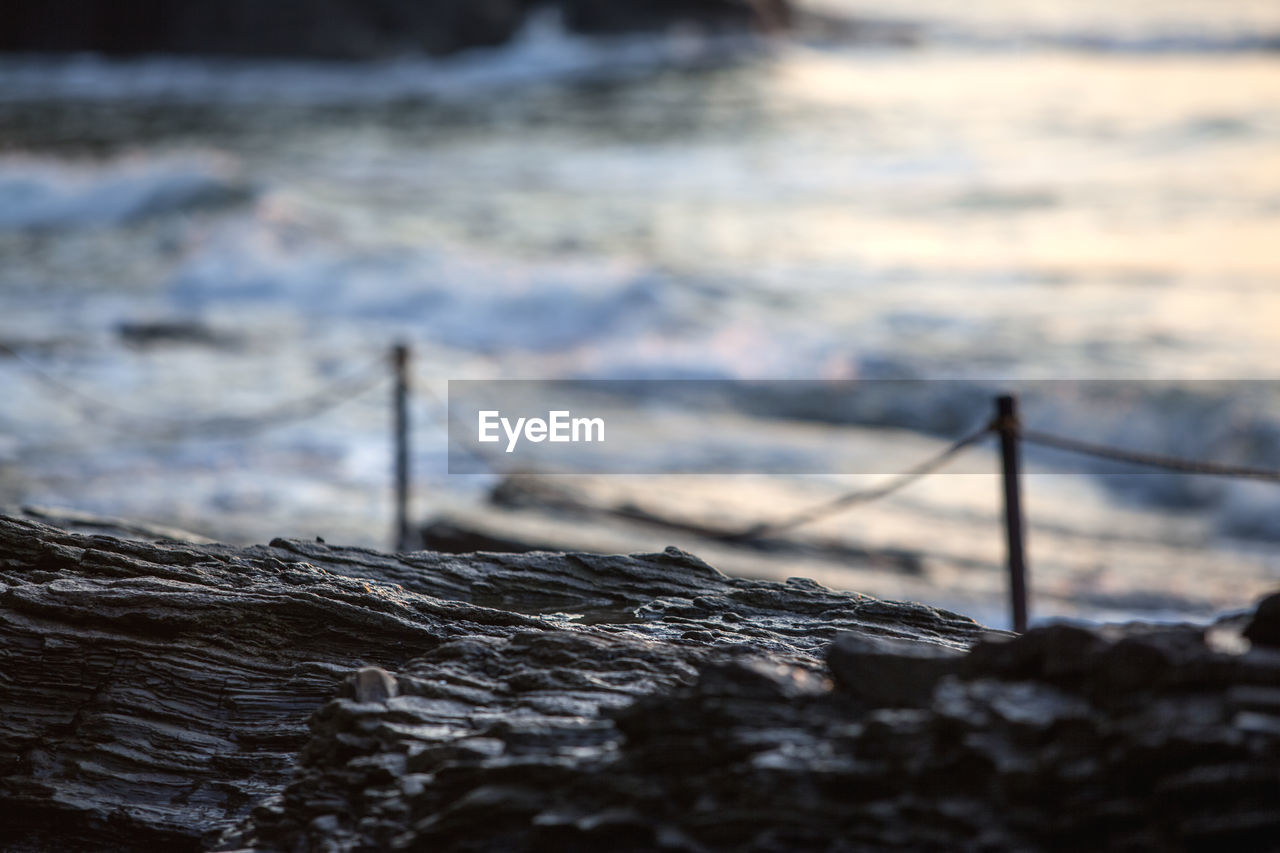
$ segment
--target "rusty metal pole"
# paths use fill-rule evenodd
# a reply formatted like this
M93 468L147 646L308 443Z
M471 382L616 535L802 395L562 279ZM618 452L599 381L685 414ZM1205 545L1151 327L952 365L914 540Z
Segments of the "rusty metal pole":
M1000 435L1007 548L1013 630L1019 633L1026 632L1028 619L1028 597L1020 489L1018 431L1019 427L1016 398L1010 394L996 399L996 428Z
M398 343L392 349L391 355L395 378L393 393L394 422L393 431L394 449L395 511L394 546L396 551L408 551L410 538L409 521L410 483L409 466L409 417L408 410L410 349L406 344Z

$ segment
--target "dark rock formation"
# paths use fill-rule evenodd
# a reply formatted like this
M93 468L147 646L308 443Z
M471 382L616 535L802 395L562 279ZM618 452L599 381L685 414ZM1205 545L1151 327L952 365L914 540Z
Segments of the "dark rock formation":
M419 531L422 544L427 549L440 552L458 554L480 551L506 553L527 553L533 551L550 549L548 544L530 542L470 527L448 518L437 518L422 526Z
M883 570L915 575L923 574L923 553L894 548L867 548L829 539L793 538L786 535L766 535L753 530L754 525L742 524L735 527L715 527L671 512L626 502L601 501L586 488L560 478L523 474L502 478L490 492L490 503L501 508L563 515L589 520L608 519L643 525L656 531L692 534L710 542L718 542L746 549L783 555L792 554L817 556L837 562L865 564ZM421 532L425 542L440 543L431 547L450 551L473 542L493 541L497 546L491 550L532 550L528 544L493 535L477 527L474 520L469 526L441 517L426 525ZM485 546L466 550L490 550Z
M645 2L615 2L611 0L561 0L566 25L573 31L594 34L619 33L660 29L679 21L743 30L757 24L771 29L785 25L789 17L788 4L779 0L664 0L649 0Z
M700 662L762 653L817 670L824 644L842 630L924 639L963 648L983 633L972 620L917 605L899 605L827 590L806 580L782 584L727 578L695 557L676 551L633 557L553 554L452 556L427 553L396 555L284 540L253 548L146 543L68 533L31 521L0 517L0 850L194 849L284 786L307 736L307 717L336 713L324 704L353 671L352 698L381 695L371 665L400 674L411 660L435 654L441 671L415 688L401 674L391 702L436 709L446 721L482 703L485 685L504 678L492 661L500 657L535 705L582 711L582 725L592 727L588 710L691 679ZM513 711L508 724L517 727L524 712Z
M873 706L921 706L926 704L938 682L945 676L959 672L963 654L954 648L928 643L847 633L837 637L827 651L826 660L836 685L845 692Z
M235 336L214 329L200 321L186 320L165 320L161 321L123 322L116 326L121 341L132 347L143 348L177 345L190 345L220 348L232 346L238 342Z
M136 540L184 542L190 544L214 544L213 540L185 530L169 526L138 522L133 520L61 508L28 505L22 506L0 506L0 514L44 523L66 531L94 535L104 535Z
M1018 639L983 643L969 657L901 648L909 675L894 674L888 664L895 644L836 643L831 647L834 687L819 668L751 654L696 662L669 649L664 663L627 638L560 635L449 643L404 667L397 679L402 697L374 704L337 698L316 714L297 778L277 804L255 811L251 825L233 842L255 849L371 849L523 851L674 850L1273 850L1280 827L1280 655L1270 649L1231 653L1211 650L1200 630L1184 628L1155 631L1036 630ZM866 689L868 679L905 680L911 690ZM960 670L942 676L922 661Z
M783 0L568 0L546 3L530 0L209 0L7 0L0 30L0 51L94 51L114 55L158 53L354 59L408 53L445 54L468 48L499 45L510 39L535 7L558 5L572 30L596 33L657 29L681 22L745 28L756 22L775 26L786 21Z
M1267 597L1260 602L1253 618L1244 632L1244 636L1257 645L1280 648L1280 592Z
M1041 628L1015 639L946 612L838 593L796 578L784 584L727 578L689 554L675 550L631 557L560 554L391 555L281 539L255 549L144 543L69 534L32 522L0 519L0 848L19 851L88 849L361 850L713 850L1274 849L1280 820L1280 649L1247 642L1243 617L1213 627Z

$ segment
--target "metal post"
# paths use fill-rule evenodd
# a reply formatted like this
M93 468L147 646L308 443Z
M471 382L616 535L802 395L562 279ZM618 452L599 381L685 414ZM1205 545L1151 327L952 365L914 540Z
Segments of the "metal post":
M996 399L996 428L1000 435L1008 561L1013 630L1020 633L1026 632L1028 617L1028 598L1023 536L1023 522L1020 500L1017 398L1011 395L1003 395Z
M410 350L407 345L401 343L394 346L391 354L395 378L393 394L394 418L394 452L395 508L396 514L394 534L394 546L397 551L404 551L409 549L409 504L410 494L409 471L409 422L408 409L409 375L408 369Z

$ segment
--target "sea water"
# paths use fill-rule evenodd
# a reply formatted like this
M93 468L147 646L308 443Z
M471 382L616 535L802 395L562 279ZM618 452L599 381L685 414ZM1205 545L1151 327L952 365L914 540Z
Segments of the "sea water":
M389 522L388 390L382 386L343 404L248 435L184 427L271 410L377 366L394 340L414 345L414 467L420 515L479 504L492 479L446 475L442 404L448 378L973 379L1272 380L1280 353L1280 5L1259 0L901 3L824 0L821 12L874 25L788 37L708 39L693 31L595 41L570 36L543 14L510 46L439 61L410 57L368 64L12 56L0 59L0 340L23 354L0 361L0 499L163 521L236 542L292 535L385 546ZM1034 457L1028 495L1033 582L1040 616L1198 618L1245 604L1280 581L1280 485L1161 476L1123 481L1041 473ZM991 475L950 474L815 530L879 548L928 548L925 577L907 580L853 567L805 562L800 568L830 584L964 608L998 624L1002 615L998 488ZM1239 409L1207 382L1179 395L1153 394L1136 408L1076 399L1038 417L1077 436L1141 450L1280 467L1280 409ZM654 478L631 479L625 488L744 519L788 512L850 486L848 478ZM854 442L857 431L784 410L723 415L755 428L749 452ZM926 455L955 433L944 383L913 400L901 441ZM120 333L121 328L161 322L197 332L165 343ZM685 471L698 453L673 441L653 471Z

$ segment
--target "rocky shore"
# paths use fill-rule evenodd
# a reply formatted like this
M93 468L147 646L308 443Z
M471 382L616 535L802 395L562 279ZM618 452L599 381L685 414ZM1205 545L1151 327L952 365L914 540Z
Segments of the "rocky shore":
M1273 849L1280 822L1280 598L1213 626L1044 627L1016 638L946 611L835 592L800 578L781 583L731 578L678 549L627 557L583 554L389 554L288 539L246 549L77 535L29 520L0 517L0 842L5 850L448 850Z
M277 0L268 4L249 0L69 0L53 4L34 0L12 0L6 4L5 25L0 28L0 51L67 52L92 51L110 55L153 53L340 59L363 59L424 52L437 55L507 43L536 9L557 8L569 30L582 33L616 33L658 30L679 24L719 30L773 29L784 25L789 17L785 0L674 0L607 2L596 0L482 0L373 0L364 3L351 0Z

